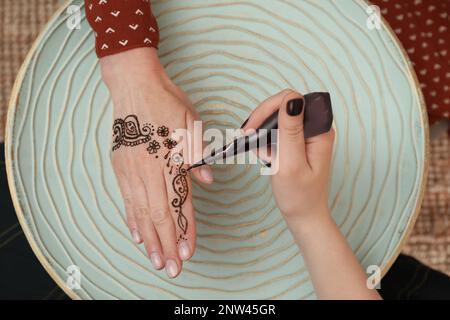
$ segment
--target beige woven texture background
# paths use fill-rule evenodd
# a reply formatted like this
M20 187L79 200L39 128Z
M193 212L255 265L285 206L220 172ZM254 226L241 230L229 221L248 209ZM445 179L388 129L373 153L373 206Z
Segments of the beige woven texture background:
M444 134L431 142L431 153L429 175L426 192L422 208L414 229L404 247L404 252L417 258L426 264L450 275L450 135ZM8 101L14 81L20 66L35 38L58 6L58 0L0 0L0 26L1 40L0 63L1 86L0 91L0 141L3 141Z

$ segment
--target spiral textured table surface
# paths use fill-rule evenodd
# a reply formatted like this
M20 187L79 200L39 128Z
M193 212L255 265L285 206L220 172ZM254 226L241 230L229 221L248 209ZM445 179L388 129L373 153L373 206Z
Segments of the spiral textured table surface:
M194 183L193 191L198 233L197 252L178 278L170 281L163 272L154 271L143 249L133 244L126 226L124 208L110 161L112 106L107 90L101 80L98 61L94 52L94 36L82 12L80 30L67 28L66 5L54 16L33 47L16 81L8 117L6 149L9 181L18 217L34 251L48 272L72 298L93 299L299 299L315 297L302 257L289 232L272 197L269 177L260 175L259 165L214 166L215 183L207 187ZM285 88L293 88L301 92L328 91L332 97L337 135L333 160L329 200L333 216L363 265L379 265L384 272L393 261L418 212L426 173L428 140L424 107L415 78L401 48L389 28L382 22L380 30L367 28L367 4L363 1L262 0L230 1L209 0L151 1L161 30L160 57L173 81L187 92L208 128L236 128L261 101ZM81 270L81 289L70 289L65 285L67 267L75 265ZM72 1L83 9L82 1Z

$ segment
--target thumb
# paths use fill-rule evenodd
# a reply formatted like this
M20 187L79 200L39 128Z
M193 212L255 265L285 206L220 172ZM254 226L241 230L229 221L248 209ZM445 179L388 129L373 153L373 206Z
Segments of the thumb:
M301 94L292 91L285 96L281 105L278 116L279 139L278 144L278 159L280 168L291 168L291 169L305 166L307 164L305 148L304 127L303 123L305 102L304 98Z

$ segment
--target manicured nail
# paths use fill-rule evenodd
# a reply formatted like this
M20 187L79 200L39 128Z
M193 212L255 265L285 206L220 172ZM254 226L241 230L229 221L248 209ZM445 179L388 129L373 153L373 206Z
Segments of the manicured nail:
M296 116L300 115L303 110L304 103L304 99L302 98L299 98L291 100L287 103L287 111L288 115L292 116Z
M154 268L158 270L162 268L163 266L162 261L160 256L157 252L153 252L152 254L151 252L150 259L152 264Z
M179 243L178 248L179 254L181 259L183 260L187 260L190 258L191 252L189 245L186 241L183 241Z
M244 128L247 123L248 123L249 119L248 117L243 123L240 128L240 129Z
M200 168L200 172L202 177L208 182L212 182L213 181L213 177L211 168L208 166L204 166Z
M142 241L140 234L138 230L133 230L131 234L132 234L132 238L133 240L136 244L140 244Z
M177 263L173 260L167 260L166 263L166 272L169 277L172 278L176 277L176 276L178 273L178 268Z

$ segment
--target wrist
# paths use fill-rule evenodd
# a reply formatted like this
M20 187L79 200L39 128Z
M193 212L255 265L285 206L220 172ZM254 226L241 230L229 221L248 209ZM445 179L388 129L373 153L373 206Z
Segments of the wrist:
M150 87L155 88L163 86L166 77L163 66L161 64L156 49L147 47L128 50L127 51L104 57L100 59L101 71L103 80L110 90L112 94L118 90L122 90L127 87L132 88L145 88Z
M313 209L307 214L290 215L286 217L286 221L289 228L293 233L298 234L303 234L308 233L324 226L328 224L333 220L331 216L330 211L327 206L317 208Z

